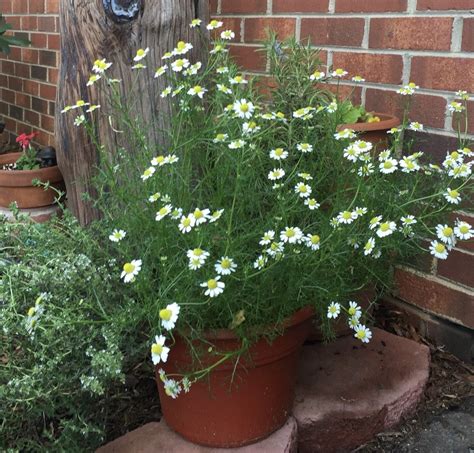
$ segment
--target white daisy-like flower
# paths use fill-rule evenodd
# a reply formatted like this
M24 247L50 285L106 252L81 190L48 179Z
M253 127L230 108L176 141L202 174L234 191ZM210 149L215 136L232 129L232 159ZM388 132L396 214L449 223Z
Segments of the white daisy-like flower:
M235 33L231 30L224 30L226 31L222 31L220 35L221 39L227 40L231 40L235 38Z
M271 158L278 161L286 159L288 156L288 151L287 151L282 148L274 148L276 149L272 149L269 154L270 158Z
M188 67L183 73L185 76L196 75L201 68L202 67L202 63L198 61L194 64Z
M356 162L359 158L360 152L354 145L355 144L351 144L345 148L343 152L343 157L347 159L352 162Z
M85 123L86 122L86 118L85 115L81 114L82 115L78 115L74 120L73 124L78 127Z
M375 247L375 239L373 238L369 238L364 246L364 255L366 256L370 255L373 251Z
M337 70L332 71L331 76L337 78L341 78L347 75L348 73L348 72L340 68L335 69Z
M455 179L468 177L471 173L472 172L471 168L473 161L472 161L468 163L463 163L456 167L451 168L448 172L448 175L454 177Z
M380 223L380 224L376 233L380 238L385 237L391 235L395 230L396 232L396 223L392 221L387 221Z
M344 224L351 224L356 218L357 220L357 214L353 211L349 211L345 210L347 211L342 211L337 215L337 219L339 223Z
M166 164L167 162L165 156L161 155L157 156L155 156L151 161L151 165L154 166L158 166L160 167Z
M142 265L142 260L133 260L130 262L128 262L123 265L123 269L121 274L121 278L123 279L125 283L129 283L134 281L136 276L140 272Z
M220 143L226 141L228 138L228 134L222 133L218 133L214 139L213 138L213 143Z
M364 325L360 324L355 328L355 332L354 336L358 339L364 343L369 343L370 339L372 338L372 334L371 330Z
M133 70L137 70L146 69L147 67L147 66L141 63L135 63L132 67Z
M165 344L166 338L162 335L159 336L157 335L154 342L151 347L151 352L153 364L156 365L161 362L165 363L167 361L170 348L166 347Z
M397 170L398 162L396 159L391 158L384 161L379 164L379 169L381 173L388 174L394 173Z
M325 73L321 71L315 70L310 76L310 80L313 81L318 81L322 80L325 76Z
M241 75L237 75L234 77L229 79L229 81L231 85L242 84L248 84L248 81Z
M175 97L185 88L184 85L182 85L178 86L174 91L173 89L172 96L173 97Z
M454 232L455 234L459 239L464 240L468 240L474 237L474 230L470 224L468 222L462 221L457 220L456 227L455 225Z
M401 219L402 225L407 226L409 226L417 223L417 221L413 215L402 216Z
M180 306L176 303L171 303L173 304L168 304L166 308L160 310L159 315L163 328L169 331L175 328L176 323L180 312Z
M401 171L405 173L409 173L414 172L420 170L420 167L418 163L415 159L410 156L404 156L399 162L401 169Z
M372 230L376 228L380 223L382 219L382 216L380 215L372 218L369 223L369 228Z
M169 164L173 164L179 161L179 157L178 156L174 154L170 154L165 157L165 163Z
M101 79L101 75L99 74L94 74L90 76L88 81L86 85L86 86L90 86L94 85L97 81Z
M251 118L255 109L255 108L252 102L250 102L245 99L241 99L236 101L235 101L233 105L233 109L237 117L248 119Z
M152 177L155 172L156 169L152 166L148 168L147 168L141 176L141 178L144 182L145 181L151 177Z
M113 242L119 242L124 239L127 233L124 230L120 229L121 230L116 229L115 228L109 236L109 240Z
M420 132L424 131L424 126L418 122L411 122L408 128L413 131Z
M261 130L261 127L257 125L257 123L253 121L249 121L251 122L244 122L242 129L244 134L247 135L253 134Z
M268 255L273 258L277 257L282 255L284 251L284 244L281 242L273 242L269 245L271 246L265 250Z
M100 108L102 106L100 105L91 105L86 111L86 113L91 113Z
M304 204L311 210L319 209L320 205L314 198L308 198L306 200L305 198Z
M215 19L214 19L212 20L211 20L207 26L206 25L207 30L213 30L222 27L223 23L222 21L219 21Z
M339 303L335 302L331 302L331 303L328 308L327 317L330 319L336 319L339 315L341 311L341 307Z
M133 57L133 61L138 62L144 59L148 54L150 50L148 47L145 49L138 49L136 54L134 58Z
M326 110L330 113L335 113L337 111L338 107L337 103L336 101L332 101L331 103L327 105Z
M364 153L368 152L373 149L373 144L370 142L362 140L358 140L354 142L353 145L359 152L360 153Z
M193 216L195 220L195 225L197 226L207 222L210 216L210 210L206 208L201 210L200 208L196 208L193 213Z
M266 256L260 255L259 256L255 261L253 265L255 269L261 270L266 264L268 262L268 258Z
M455 101L451 101L448 106L448 110L453 113L459 113L463 111L465 109L462 103Z
M281 168L274 168L273 170L269 172L268 177L269 180L278 180L284 177L285 175L285 171Z
M181 218L182 216L182 212L183 212L182 208L174 208L170 215L170 216L173 220L177 220Z
M229 68L225 66L221 66L223 67L218 67L216 70L217 73L220 74L225 74L229 72Z
M319 250L320 246L320 236L316 234L307 234L304 239L306 246L310 248L310 249L314 251Z
M209 223L213 223L220 219L224 211L224 209L219 209L221 210L217 210L212 213L209 218Z
M350 329L354 330L358 327L360 323L360 319L356 317L350 317L348 320L348 325Z
M160 192L156 192L156 193L149 196L148 201L152 203L153 203L159 200L161 196L161 194Z
M162 220L165 217L172 212L173 208L171 204L167 204L161 208L160 209L156 214L155 220L158 221Z
M374 173L374 165L371 163L367 163L369 164L364 165L358 169L357 174L362 177L363 176L368 176Z
M246 143L244 140L240 139L232 141L228 144L228 148L233 149L239 149L244 147Z
M351 78L352 81L357 83L361 83L367 81L364 78L359 75L357 75Z
M361 216L366 214L368 211L366 207L356 207L353 212L354 214L355 212L356 218L357 218Z
M312 191L311 187L303 182L298 182L294 188L294 192L299 195L299 197L303 198L307 198L311 195Z
M305 172L300 172L302 173L298 173L298 177L304 180L313 180L313 178L310 174Z
M334 136L337 139L335 140L349 139L354 138L356 135L352 129L350 129L346 128L342 130L335 133Z
M202 22L202 20L197 18L195 19L193 19L189 25L190 28L195 28L200 26Z
M217 274L222 275L229 275L235 271L237 267L237 264L235 263L233 259L227 256L223 256L215 265L215 269Z
M198 96L202 100L204 95L208 90L199 85L195 85L187 91L187 95L188 94L192 96Z
M458 90L455 95L463 100L468 100L469 98L469 94L464 90Z
M185 59L178 59L174 61L171 65L172 70L176 72L181 72L182 70L187 68L190 64L189 60Z
M194 248L196 249L188 250L187 253L187 257L190 259L197 259L204 263L210 255L210 253L200 248Z
M217 90L225 94L232 94L232 90L230 88L223 84L217 84Z
M183 55L190 51L193 47L194 46L190 43L187 43L183 41L179 41L176 46L176 48L172 51L173 55Z
M453 228L445 224L444 225L440 224L436 226L436 231L438 238L439 239L449 247L454 247L454 246L456 242L456 237L455 237Z
M352 317L360 318L362 314L362 310L360 306L356 303L358 302L350 301L349 303L348 314Z
M161 93L160 96L161 98L165 98L169 96L170 95L172 91L172 87L171 86L167 86Z
M269 230L267 231L266 231L259 242L259 244L263 246L266 245L270 244L274 239L275 237L275 233L273 230Z
M447 259L448 255L448 250L445 244L436 240L435 240L431 242L430 247L430 253L434 256L439 259L443 259L443 260Z
M296 244L301 242L303 238L303 234L300 228L296 227L285 227L285 229L280 232L280 240L284 242L285 243Z
M297 149L303 153L309 153L313 151L313 147L311 144L305 143L300 143L298 144L297 145Z
M295 118L301 119L305 120L310 119L313 117L313 113L312 113L315 109L312 107L304 107L293 112L292 116Z
M219 295L223 292L225 287L225 283L220 281L221 277L219 274L218 276L200 284L201 287L206 288L204 295L208 296L211 298L217 297Z
M98 74L102 74L108 69L112 66L112 63L106 61L106 59L99 59L94 62L93 68L92 66L92 71Z
M194 271L200 269L204 264L204 262L198 258L190 258L189 260L188 267L189 269Z

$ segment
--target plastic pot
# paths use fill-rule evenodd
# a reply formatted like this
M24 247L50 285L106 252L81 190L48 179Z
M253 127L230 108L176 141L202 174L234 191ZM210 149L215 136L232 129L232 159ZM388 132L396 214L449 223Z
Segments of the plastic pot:
M314 314L312 308L305 308L298 311L284 323L284 332L270 343L263 339L251 346L247 354L243 355L238 359L230 359L216 367L206 378L194 383L188 393L182 392L175 400L166 395L158 373L159 365L156 370L157 381L164 418L170 427L185 438L193 442L204 446L225 448L238 447L252 443L266 437L283 426L292 409L298 357L302 346L311 329L311 321ZM168 375L192 369L192 361L187 344L183 339L178 337L171 351L167 362L162 367ZM231 330L221 330L206 335L206 342L194 346L205 346L205 351L211 343L215 351L225 352L241 349L241 342ZM202 358L204 364L216 363L216 356L209 355Z

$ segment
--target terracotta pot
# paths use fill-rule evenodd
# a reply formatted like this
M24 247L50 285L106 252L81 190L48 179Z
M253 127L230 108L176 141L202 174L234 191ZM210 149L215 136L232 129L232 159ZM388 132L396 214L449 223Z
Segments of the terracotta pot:
M35 208L53 205L58 194L52 189L45 190L41 187L33 186L32 181L37 179L43 182L50 182L51 186L59 190L64 190L64 185L63 178L57 166L42 168L35 170L0 170L0 206L4 207L8 207L12 202L16 202L19 208ZM14 163L21 155L21 153L11 153L0 156L0 167L6 164Z
M352 129L357 132L359 132L359 137L363 140L370 142L375 146L377 145L385 147L388 146L388 138L387 133L392 127L397 127L401 124L399 119L395 116L381 113L374 113L372 114L379 117L381 121L371 123L365 122L361 122L350 124L346 124L339 126L338 130L342 130L346 128Z
M369 287L358 292L353 296L353 300L358 302L364 311L368 310L371 311L370 304L374 299L376 295L375 288ZM337 320L331 322L336 338L347 336L353 334L353 330L347 325L347 317L342 313ZM313 327L305 343L312 343L324 341L324 336L319 323L321 321L316 316L313 321Z
M194 443L212 447L238 447L252 443L266 437L283 426L292 409L298 357L302 345L311 330L311 320L314 314L312 308L304 308L296 313L284 323L285 329L283 335L276 338L270 345L264 338L250 347L248 355L242 355L238 361L231 359L218 366L204 379L193 384L188 394L183 392L174 400L164 393L163 384L158 375L159 365L156 370L158 387L163 414L168 425L175 431ZM191 359L187 345L183 339L176 337L176 344L172 347L167 363L162 367L168 375L191 369ZM222 352L236 350L241 347L241 341L229 330L220 330L205 337L214 346L214 350ZM203 357L203 363L209 365L216 362L216 356ZM209 344L205 343L206 351Z

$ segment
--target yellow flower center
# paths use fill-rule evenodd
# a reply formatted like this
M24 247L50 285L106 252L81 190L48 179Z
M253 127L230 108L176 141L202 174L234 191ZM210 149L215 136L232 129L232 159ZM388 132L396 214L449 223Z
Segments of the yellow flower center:
M460 154L456 151L452 151L454 152L451 152L451 156L454 160L455 159L459 158Z
M186 45L187 44L183 41L179 41L177 44L177 48L178 50L182 50L185 49Z
M389 169L393 167L393 165L391 161L385 161L383 166L384 166L385 169Z
M202 87L198 85L196 85L195 87L194 85L194 89L193 87L195 93L199 93L202 92Z
M365 250L370 250L372 248L372 244L371 242L367 242L364 247Z
M197 219L199 219L203 217L203 214L201 210L196 209L194 212L194 217Z
M151 349L152 353L157 355L161 355L161 354L163 350L163 346L160 345L155 343L155 344L152 345Z
M130 274L134 272L135 268L135 266L131 263L127 263L123 265L123 270L126 274Z
M446 249L446 248L443 244L439 243L437 243L435 247L435 251L438 253L444 253Z
M212 20L210 23L210 24L212 27L216 27L218 25L218 21L216 20Z
M194 255L199 257L200 256L203 254L203 250L199 248L197 248L193 250L193 253Z
M247 103L242 103L240 107L240 110L245 113L246 112L249 110L249 107Z
M172 311L169 309L162 309L161 311L160 309L159 315L162 320L168 321L171 319L172 315Z
M285 114L282 112L277 112L276 115L278 118L283 119L285 118Z
M449 193L450 196L454 198L457 198L459 196L459 192L456 190L450 190Z
M343 69L339 68L337 69L336 69L335 73L338 75L342 75L344 71Z
M221 267L224 269L229 269L231 265L231 263L229 259L223 259L221 262Z
M283 153L283 148L277 148L276 150L275 148L275 153L277 156L281 156Z
M362 330L361 330L356 333L357 338L361 340L365 338L366 336L366 332Z
M298 190L299 190L300 193L306 193L308 191L306 185L300 185Z
M448 237L452 236L453 232L453 229L450 227L446 227L444 228L443 228L442 232L444 236Z
M235 76L234 79L234 81L238 82L239 84L242 80L242 76Z
M137 56L139 57L143 57L145 54L145 50L143 49L139 49L137 52Z
M312 235L310 240L313 245L319 244L320 240L320 239L319 235Z
M386 231L390 230L390 224L387 222L385 222L380 225L380 229L382 232L386 232Z
M295 236L295 232L293 228L291 228L287 230L286 233L285 233L288 238L294 237Z
M463 234L467 234L469 231L469 227L466 225L462 225L459 227L459 231Z
M28 311L28 316L31 317L35 314L36 310L35 307L31 307Z
M179 59L175 61L175 65L179 67L182 67L184 65L184 61L183 59Z
M352 213L348 211L344 211L342 214L342 217L346 220L347 220L351 219L352 215Z
M218 284L217 286L217 281L215 279L212 279L208 280L207 284L208 288L212 290L217 288Z
M166 207L162 207L159 211L159 215L163 216L167 214L168 210Z
M190 226L191 222L192 221L188 218L185 218L182 222L183 226L186 227Z
M223 140L224 140L225 136L224 134L220 133L221 134L217 134L216 139L220 141Z

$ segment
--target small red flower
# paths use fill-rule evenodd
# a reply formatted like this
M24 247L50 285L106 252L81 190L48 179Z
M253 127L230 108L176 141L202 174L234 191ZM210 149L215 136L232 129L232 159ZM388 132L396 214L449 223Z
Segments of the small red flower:
M26 134L24 133L19 136L16 138L16 142L19 143L22 148L25 149L28 147L29 147L30 142L33 138L39 134L38 132L33 132L30 134Z

